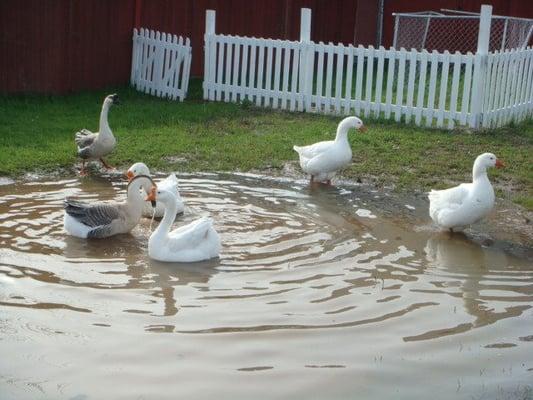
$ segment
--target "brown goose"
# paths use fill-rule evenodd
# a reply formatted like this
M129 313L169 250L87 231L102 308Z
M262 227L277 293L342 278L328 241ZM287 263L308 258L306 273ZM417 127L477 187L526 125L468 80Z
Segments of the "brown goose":
M141 192L141 188L150 193L156 191L156 185L150 177L143 175L139 175L130 181L127 188L127 199L122 202L99 202L90 204L67 198L64 203L65 212L64 217L64 229L70 235L82 238L103 238L131 231L138 223L141 217L144 203L144 197ZM155 201L153 205L155 208Z
M108 124L108 114L110 106L119 103L119 99L117 94L111 94L105 98L100 116L99 132L94 133L86 129L83 129L75 134L75 141L78 148L78 155L82 160L82 166L80 174L86 176L85 163L91 160L100 160L106 169L113 169L103 158L114 150L116 144L116 140Z

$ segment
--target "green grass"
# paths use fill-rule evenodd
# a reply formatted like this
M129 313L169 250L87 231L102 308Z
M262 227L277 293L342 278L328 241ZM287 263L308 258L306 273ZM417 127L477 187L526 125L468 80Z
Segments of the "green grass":
M258 169L280 170L287 161L296 161L293 144L303 145L333 138L336 126L342 117L283 112L253 108L246 104L207 102L201 101L201 82L194 80L191 84L189 99L181 104L141 94L129 88L119 88L61 96L0 96L0 175L16 176L27 171L47 171L70 166L77 162L73 134L82 127L97 131L102 98L108 93L115 91L120 95L123 104L110 111L110 124L118 140L117 149L109 159L112 164L125 167L136 161L144 161L154 169L185 171L243 171ZM361 178L379 185L392 185L405 190L424 190L447 187L454 183L471 179L472 162L479 153L492 151L506 162L507 169L489 171L499 196L508 198L533 210L533 122L494 131L478 133L441 131L377 120L367 120L368 133L350 135L353 152L353 164L342 173L346 178Z

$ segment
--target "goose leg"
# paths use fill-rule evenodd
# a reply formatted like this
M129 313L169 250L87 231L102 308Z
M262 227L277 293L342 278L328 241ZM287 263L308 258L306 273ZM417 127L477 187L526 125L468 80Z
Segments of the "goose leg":
M310 181L311 186L314 182L314 177L315 176L311 175L310 180Z
M329 178L326 182L327 185L331 186L331 181Z
M87 172L85 166L85 160L82 160L82 166L80 172L80 176L86 176L87 174Z
M115 168L108 164L107 163L103 158L100 158L101 163L103 164L105 168L109 170L110 169L115 169Z

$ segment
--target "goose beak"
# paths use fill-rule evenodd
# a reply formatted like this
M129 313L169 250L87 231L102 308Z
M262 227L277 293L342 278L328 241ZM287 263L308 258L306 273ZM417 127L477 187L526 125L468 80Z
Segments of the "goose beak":
M500 159L496 159L496 163L495 164L496 168L501 168L505 167L505 165Z
M128 180L129 181L131 181L134 177L134 173L132 171L128 171L126 172L126 176Z
M366 132L367 130L366 126L363 125L358 129L362 132Z
M153 186L152 187L149 194L148 195L145 199L146 201L150 201L153 208L157 207L156 206L156 188L157 187Z

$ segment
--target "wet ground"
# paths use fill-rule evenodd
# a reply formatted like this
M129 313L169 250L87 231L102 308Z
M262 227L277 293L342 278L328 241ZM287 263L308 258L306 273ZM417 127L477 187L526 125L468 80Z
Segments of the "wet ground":
M2 183L0 193L0 399L103 399L248 398L369 399L398 398L521 398L532 395L533 360L533 248L527 236L500 229L493 222L508 217L500 206L487 221L474 227L464 236L437 232L429 223L426 200L422 196L402 197L360 185L339 182L338 187L310 189L304 181L270 179L253 175L203 175L180 175L180 188L187 205L185 216L176 219L176 226L204 215L211 215L224 244L221 259L195 264L168 264L151 261L146 252L150 221L144 218L131 234L104 240L86 241L65 236L62 227L62 199L72 195L89 201L123 197L126 183L118 178L76 178Z

